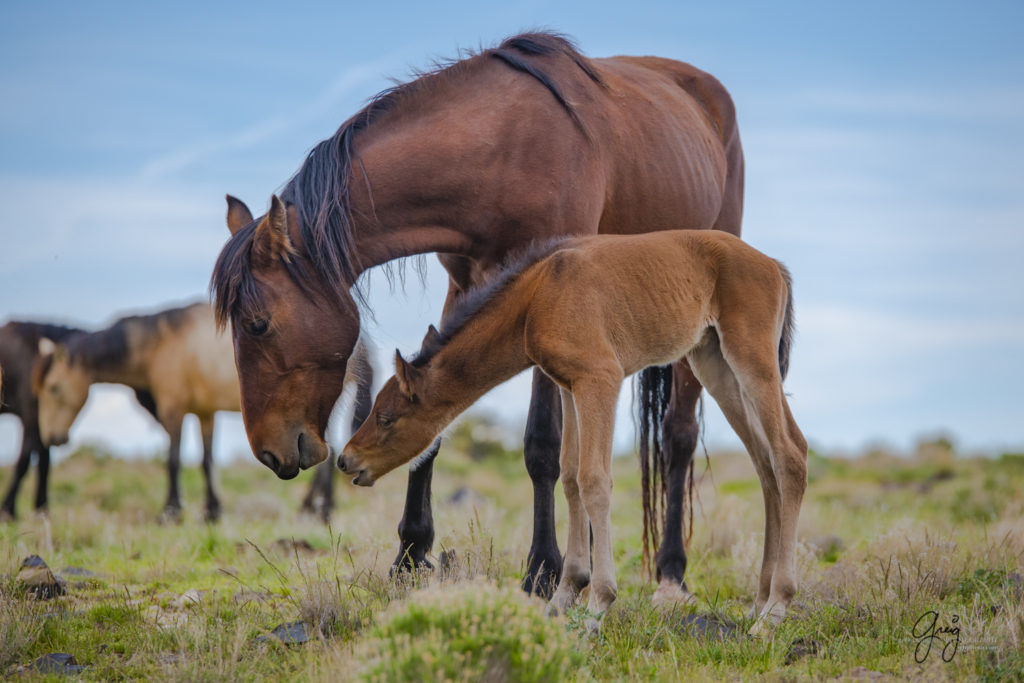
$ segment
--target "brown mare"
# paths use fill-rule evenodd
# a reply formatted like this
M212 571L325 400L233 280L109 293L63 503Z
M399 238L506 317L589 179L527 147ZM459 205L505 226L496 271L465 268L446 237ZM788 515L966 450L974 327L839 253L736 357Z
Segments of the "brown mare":
M739 233L742 210L743 156L731 97L715 78L687 64L654 57L585 58L561 36L537 32L519 36L382 93L314 149L264 217L255 221L242 203L229 198L230 238L219 258L210 282L220 323L232 322L245 424L255 455L285 479L327 457L323 433L360 328L358 277L369 268L408 255L436 252L451 278L444 310L513 252L536 240L562 235L669 230L679 226ZM556 386L536 370L525 439L525 462L534 486L534 531L524 588L547 594L562 565L554 530L553 493L557 478L561 420ZM669 598L685 597L682 521L683 497L697 436L696 405L701 387L683 362L674 371L664 436L668 511L657 567ZM433 450L410 475L397 566L425 562L434 536L430 502Z
M30 466L33 454L37 457L37 483L35 505L36 511L45 511L47 507L48 477L50 462L50 448L42 442L39 429L37 400L32 390L32 370L39 353L38 349L40 340L44 338L62 341L85 331L76 328L40 323L11 321L0 328L0 364L3 368L3 392L0 396L0 413L10 413L19 417L23 425L22 444L0 511L0 518L15 519L15 502L20 485Z
M569 510L569 540L561 579L550 606L563 613L583 587L590 584L589 613L599 618L616 597L610 525L612 436L617 396L624 378L649 366L685 360L718 403L750 453L762 484L766 514L766 533L759 587L753 613L770 628L781 620L796 589L795 557L797 522L806 482L807 444L793 419L781 385L788 365L792 323L791 289L787 269L731 235L714 232L673 231L634 236L598 236L557 241L534 250L480 292L455 305L440 333L431 328L417 357L409 363L396 353L396 375L380 390L370 415L345 448L337 465L364 486L428 449L440 432L458 415L489 390L531 366L537 366L560 387L563 419L561 458L562 479Z

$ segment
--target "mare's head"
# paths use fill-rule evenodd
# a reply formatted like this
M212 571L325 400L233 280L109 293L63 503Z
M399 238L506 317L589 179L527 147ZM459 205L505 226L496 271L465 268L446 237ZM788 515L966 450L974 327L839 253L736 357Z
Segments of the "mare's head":
M396 374L387 381L377 396L370 414L349 441L338 459L337 465L344 473L356 475L353 481L356 485L371 486L379 478L397 467L410 461L428 449L439 434L454 417L450 402L444 400L430 382L427 367L406 361L396 350ZM438 332L431 326L424 341L424 349L437 343Z
M65 347L45 338L40 341L39 354L32 369L32 388L38 400L38 420L41 437L45 445L62 445L68 441L70 428L87 400L91 382L89 376L81 366L74 363Z
M330 414L343 388L347 364L359 334L358 309L347 288L327 283L310 257L297 209L274 196L268 213L255 221L245 204L229 195L227 221L232 236L220 254L211 282L218 322L223 326L230 322L240 387L243 419L254 456L284 480L327 459L328 451L324 436Z

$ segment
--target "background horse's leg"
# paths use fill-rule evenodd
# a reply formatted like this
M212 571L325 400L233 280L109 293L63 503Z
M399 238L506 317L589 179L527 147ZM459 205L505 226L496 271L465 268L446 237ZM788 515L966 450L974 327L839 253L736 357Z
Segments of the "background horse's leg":
M37 459L37 485L35 503L35 508L36 512L45 513L48 506L48 482L50 466L50 450L49 446L44 446L41 441L38 442Z
M560 473L559 456L561 441L561 404L558 387L538 368L534 368L532 394L524 440L524 459L534 490L534 527L526 574L523 583L524 590L546 598L552 595L561 575L562 561L555 532L554 489Z
M215 522L219 520L221 513L221 506L214 489L214 477L212 444L214 428L214 415L199 419L203 444L203 456L202 467L205 478L206 486L205 520L209 522Z
M423 456L419 466L410 472L404 512L398 527L400 542L400 550L392 566L392 572L412 569L418 567L432 568L432 564L427 560L426 555L431 549L435 534L432 515L431 500L431 489L433 462L437 455L440 445L439 437Z
M665 477L663 484L666 488L665 524L661 544L656 557L656 568L659 585L653 601L660 603L688 602L693 599L684 580L687 562L683 538L683 519L688 477L699 435L696 410L702 387L685 361L673 364L671 398L662 424Z
M22 444L21 451L13 469L10 483L0 510L0 514L13 520L16 516L15 511L16 498L22 480L26 474L30 465L33 451L41 448L41 440L39 436L38 425L33 423L24 422Z
M170 438L170 445L168 455L168 498L160 517L160 523L175 522L181 522L182 512L179 489L180 452L182 421L184 416L182 412L160 410L160 421Z

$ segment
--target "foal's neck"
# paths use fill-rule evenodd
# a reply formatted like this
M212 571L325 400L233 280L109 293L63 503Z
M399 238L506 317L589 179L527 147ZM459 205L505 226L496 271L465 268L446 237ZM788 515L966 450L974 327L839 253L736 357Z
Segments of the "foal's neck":
M456 331L426 366L433 401L449 406L452 419L471 405L488 391L533 365L525 350L525 325L534 287L534 277L527 273L499 294Z

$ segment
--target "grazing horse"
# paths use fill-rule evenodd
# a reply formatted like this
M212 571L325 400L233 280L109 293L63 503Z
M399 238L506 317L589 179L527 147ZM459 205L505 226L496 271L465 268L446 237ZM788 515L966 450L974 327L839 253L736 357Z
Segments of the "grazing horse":
M34 364L39 354L38 347L41 339L46 338L62 341L85 331L76 328L40 323L11 321L0 328L0 363L3 367L3 392L0 396L0 413L11 413L19 417L23 425L22 444L6 494L0 507L0 517L15 518L15 502L20 485L29 468L34 453L37 459L37 484L35 506L36 511L45 511L47 507L48 477L50 462L50 447L42 442L39 429L37 400L32 391L32 373Z
M735 237L721 232L672 231L633 236L608 235L557 241L533 250L489 284L455 305L440 332L431 328L417 357L408 363L396 351L396 375L388 380L377 397L370 416L345 447L337 465L359 485L370 486L383 474L423 453L452 420L494 386L535 365L560 387L563 423L560 464L569 513L569 538L562 576L550 604L555 612L564 612L584 586L590 585L588 612L598 619L617 596L610 527L612 437L617 397L624 378L647 367L685 360L719 405L751 455L762 484L766 514L764 555L754 613L768 629L780 622L796 589L795 557L797 522L806 482L807 444L791 414L782 386L788 366L793 314L790 279L785 267Z
M383 92L313 150L265 215L255 220L242 202L229 197L228 226L232 235L219 256L210 282L219 321L232 326L246 428L255 456L284 479L325 458L324 429L360 329L358 277L369 268L405 256L436 251L450 278L444 316L458 296L476 286L511 253L538 239L562 235L659 231L684 227L740 233L743 188L743 156L732 99L716 78L685 63L653 57L586 58L565 38L547 32L520 35ZM559 469L560 417L557 387L536 370L523 452L534 489L534 529L524 589L548 594L563 562L555 539L553 496ZM663 585L657 594L669 599L686 598L682 521L683 499L697 437L696 404L702 388L684 363L675 366L664 426L665 460L653 463L667 489L667 518L657 566ZM430 501L433 451L411 472L396 567L425 563L434 535Z

